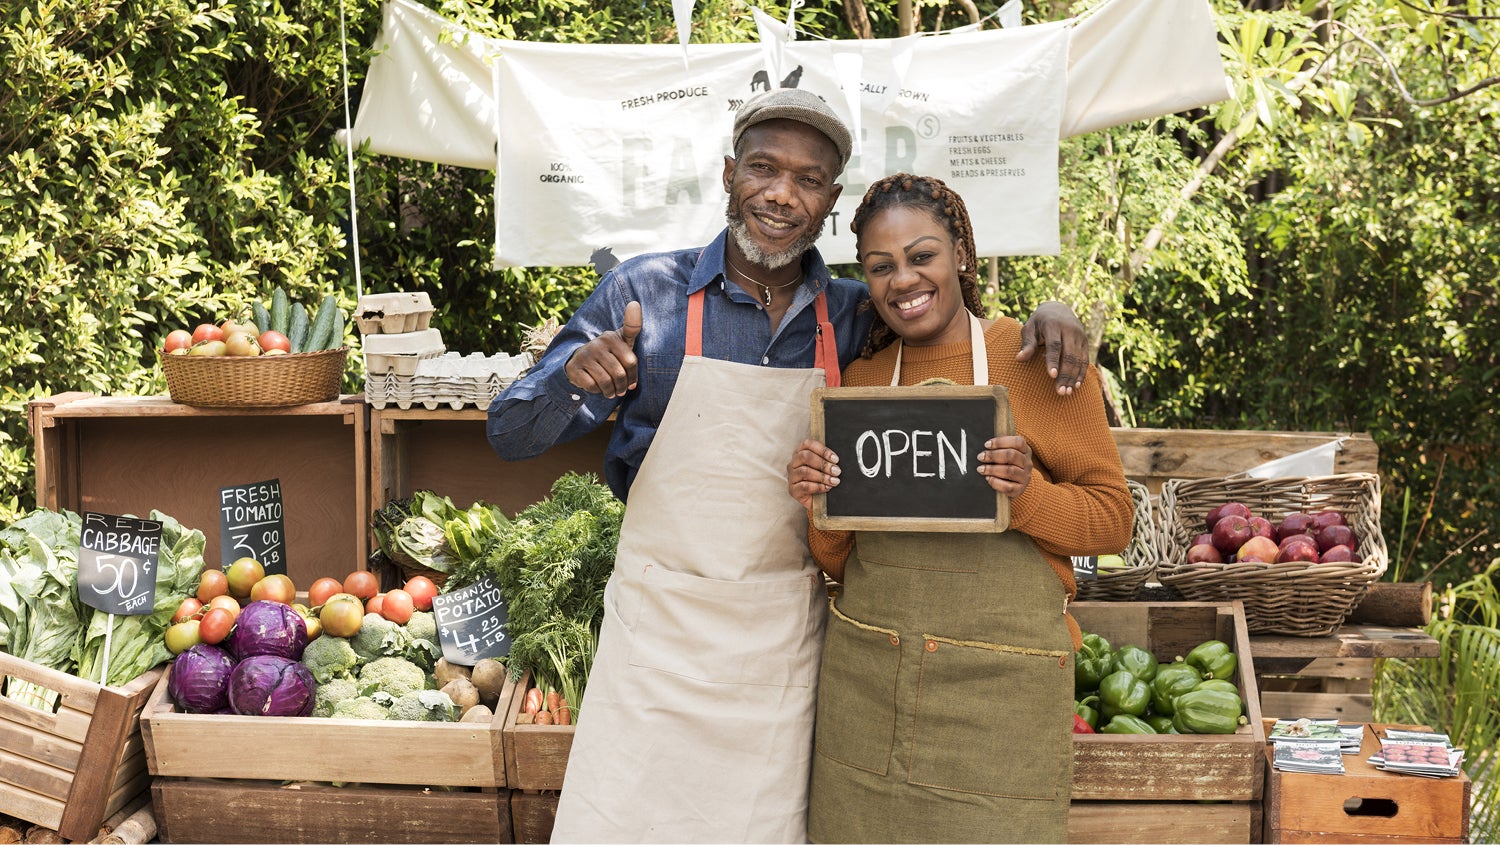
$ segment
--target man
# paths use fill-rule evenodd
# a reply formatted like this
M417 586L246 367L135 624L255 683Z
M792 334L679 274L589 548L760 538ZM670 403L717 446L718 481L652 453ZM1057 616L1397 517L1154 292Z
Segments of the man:
M837 182L851 151L849 130L818 96L800 89L776 89L750 98L735 116L732 157L724 159L728 227L707 247L634 257L608 273L530 372L491 404L487 433L494 450L505 460L525 459L591 430L618 411L603 470L609 485L628 505L606 600L602 634L579 716L552 841L804 842L814 696L826 605L822 576L807 550L805 513L786 492L785 463L809 430L808 394L817 386L837 384L841 366L859 355L871 320L865 287L854 280L833 279L814 245L842 188ZM1071 313L1044 323L1050 365L1064 394L1080 381L1086 361L1082 329Z

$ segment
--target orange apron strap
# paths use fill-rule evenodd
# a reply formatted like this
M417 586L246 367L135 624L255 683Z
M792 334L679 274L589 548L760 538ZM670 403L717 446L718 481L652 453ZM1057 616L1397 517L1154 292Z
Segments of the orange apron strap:
M704 303L706 287L690 295L688 304L685 349L685 356L702 357L703 321Z
M815 299L815 311L817 319L815 366L825 371L825 382L828 387L840 387L841 381L837 346L833 327L830 320L826 298L826 292L820 292Z

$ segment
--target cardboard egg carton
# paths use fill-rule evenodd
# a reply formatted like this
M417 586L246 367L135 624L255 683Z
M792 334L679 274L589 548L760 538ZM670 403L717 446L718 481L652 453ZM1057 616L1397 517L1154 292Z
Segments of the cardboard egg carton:
M455 410L471 405L484 408L533 364L531 354L509 355L504 353L488 356L476 352L466 355L450 352L443 355L417 360L413 374L403 374L393 371L367 374L365 389L366 402L377 409L393 406L403 409L422 406L432 411L445 405Z
M420 361L442 355L446 352L439 330L434 329L394 334L379 334L363 336L362 342L367 372L375 374L394 372L399 375L408 376L415 375Z
M362 335L397 334L428 330L434 309L426 292L394 292L361 296L354 317Z

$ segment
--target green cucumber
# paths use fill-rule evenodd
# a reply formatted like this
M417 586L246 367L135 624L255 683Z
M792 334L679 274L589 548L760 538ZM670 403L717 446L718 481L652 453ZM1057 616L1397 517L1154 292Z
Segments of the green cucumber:
M332 307L334 316L332 329L329 336L324 349L337 349L344 346L345 319L341 309L334 303Z
M306 341L310 331L311 324L304 306L301 302L296 302L291 305L288 337L292 353L298 353L306 351Z
M258 301L251 304L252 314L252 320L261 332L269 330L271 326L271 322L268 310L264 304Z
M290 303L288 295L283 287L277 286L273 292L272 303L269 310L270 322L269 328L283 334L287 334L290 308Z
M336 296L330 293L326 295L313 320L309 335L305 347L307 351L318 351L326 349L333 332L333 325L335 314L339 311Z

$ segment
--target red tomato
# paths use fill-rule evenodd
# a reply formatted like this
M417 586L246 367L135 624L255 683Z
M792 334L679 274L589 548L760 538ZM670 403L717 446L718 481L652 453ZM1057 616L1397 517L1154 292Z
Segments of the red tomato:
M163 348L164 353L170 354L179 349L188 349L193 343L193 337L191 333L183 329L177 329L170 332L166 337Z
M384 599L378 612L387 619L397 624L404 624L410 620L414 611L413 597L403 589L394 589L384 593Z
M353 637L360 630L365 613L363 603L353 595L339 594L331 598L322 607L319 616L323 631L329 635L341 637Z
M182 601L170 620L172 624L175 624L197 616L204 606L203 602L194 597L190 596Z
M275 349L279 349L285 352L290 352L290 342L286 335L273 330L266 330L260 334L258 338L259 344L263 352L265 352Z
M377 577L368 570L354 570L343 581L343 591L355 596L362 600L367 600L374 597L379 591L379 583Z
M223 340L225 335L223 330L219 327L210 323L205 323L197 326L191 336L193 343L199 343L204 341L217 340Z
M383 615L382 611L385 597L385 593L379 593L368 599L365 604L365 612L379 614Z
M214 607L207 611L203 616L200 622L199 633L203 642L210 644L217 644L221 642L228 636L236 621L236 616L228 610L222 607Z
M311 584L308 590L308 604L312 607L321 607L334 595L344 591L341 582L331 577L320 577Z
M438 591L436 585L428 577L419 575L413 577L407 581L403 588L413 598L415 610L428 611L432 609L432 600Z

